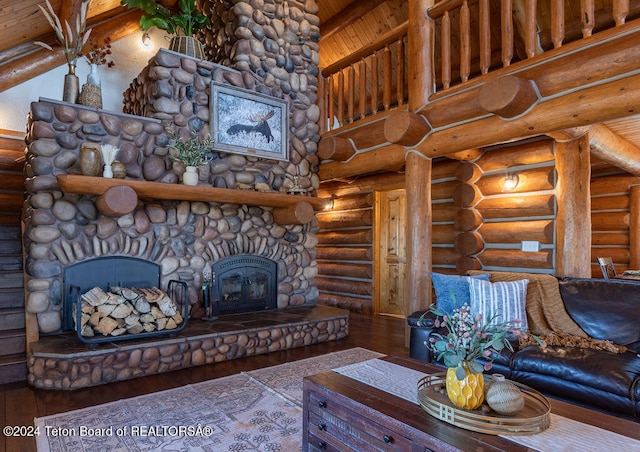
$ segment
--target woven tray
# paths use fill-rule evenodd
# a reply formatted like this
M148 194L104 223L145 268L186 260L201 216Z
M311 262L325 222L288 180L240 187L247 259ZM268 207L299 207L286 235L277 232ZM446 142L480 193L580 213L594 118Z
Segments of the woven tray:
M550 423L550 403L542 394L527 386L513 382L523 393L525 400L525 407L515 416L508 416L500 415L492 411L486 412L479 410L465 410L457 408L451 403L446 394L442 394L438 389L445 387L446 373L436 373L421 379L418 383L418 400L422 408L429 414L441 420L465 429L482 433L497 435L501 434L510 435L525 435L538 433L548 428ZM486 384L490 382L491 376L485 374Z

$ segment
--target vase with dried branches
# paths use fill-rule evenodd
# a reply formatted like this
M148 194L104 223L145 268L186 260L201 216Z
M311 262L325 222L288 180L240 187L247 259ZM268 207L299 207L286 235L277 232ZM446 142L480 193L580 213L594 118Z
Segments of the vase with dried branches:
M63 101L77 103L79 92L79 81L75 73L77 61L83 47L89 39L91 29L86 29L86 20L90 2L92 0L86 0L81 3L79 14L75 18L74 28L71 26L68 21L64 20L64 26L48 0L46 0L46 8L41 5L38 5L41 11L53 29L57 40L61 46L68 65L69 71L65 76L65 82L63 94ZM36 41L35 44L45 48L49 50L53 50L52 46L40 41Z

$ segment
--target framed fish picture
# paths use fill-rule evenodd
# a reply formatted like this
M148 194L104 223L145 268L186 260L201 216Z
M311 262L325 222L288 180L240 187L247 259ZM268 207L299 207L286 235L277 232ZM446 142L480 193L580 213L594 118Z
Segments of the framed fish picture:
M225 152L249 155L271 159L288 161L289 157L288 121L289 113L288 104L285 100L239 88L226 84L212 82L210 107L211 113L212 135L215 142L214 149Z

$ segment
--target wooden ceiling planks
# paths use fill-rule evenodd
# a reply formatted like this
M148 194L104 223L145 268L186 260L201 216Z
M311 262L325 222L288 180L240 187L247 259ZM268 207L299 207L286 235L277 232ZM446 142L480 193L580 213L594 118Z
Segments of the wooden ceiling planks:
M44 4L43 0L26 0L19 2L13 2L9 5L4 5L0 10L0 46L0 52L6 51L27 41L32 41L43 35L47 34L51 32L51 28L37 6L39 4ZM53 0L52 4L55 8L59 8L61 2ZM5 0L3 4L8 2Z
M367 45L378 37L406 21L408 17L406 0L388 0L371 9L365 14L335 33L322 40L320 50L320 67L326 67ZM331 20L331 16L323 19L323 6L328 2L324 0L319 0L321 24L321 32L323 23ZM343 14L341 10L334 14ZM378 4L377 0L373 5Z
M8 53L15 47L30 43L36 40L44 40L45 36L52 34L53 30L37 5L45 5L45 0L25 0L19 1L3 0L0 4L0 61L4 60L2 53ZM91 23L93 18L102 14L110 12L115 9L121 9L120 0L92 0L88 14L88 22ZM60 16L60 11L63 4L62 0L49 0L54 10ZM31 46L36 50L36 46Z

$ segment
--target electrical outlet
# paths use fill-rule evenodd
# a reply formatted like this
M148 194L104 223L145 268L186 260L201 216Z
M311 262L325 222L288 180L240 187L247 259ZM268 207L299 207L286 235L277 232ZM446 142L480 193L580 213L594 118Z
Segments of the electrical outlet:
M538 252L540 249L540 243L537 241L522 241L521 244L521 250L525 252Z

